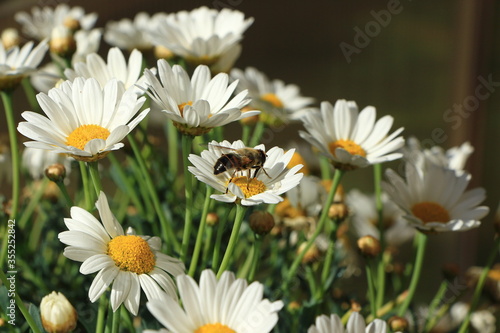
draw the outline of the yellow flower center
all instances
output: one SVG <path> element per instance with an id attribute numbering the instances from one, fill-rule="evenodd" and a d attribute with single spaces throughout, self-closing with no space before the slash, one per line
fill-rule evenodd
<path id="1" fill-rule="evenodd" d="M 186 105 L 191 105 L 194 103 L 191 101 L 187 101 L 189 102 L 179 104 L 178 106 L 181 116 L 183 116 L 183 112 Z"/>
<path id="2" fill-rule="evenodd" d="M 336 156 L 335 152 L 337 148 L 341 148 L 345 150 L 351 154 L 352 155 L 358 155 L 364 157 L 366 157 L 366 153 L 364 149 L 359 145 L 353 141 L 341 139 L 336 141 L 329 143 L 329 149 L 331 153 L 335 156 Z"/>
<path id="3" fill-rule="evenodd" d="M 114 260 L 116 266 L 120 268 L 120 270 L 133 272 L 137 274 L 142 274 L 151 272 L 154 268 L 156 263 L 155 256 L 147 242 L 139 236 L 133 235 L 121 235 L 112 239 L 108 244 L 107 254 Z"/>
<path id="4" fill-rule="evenodd" d="M 207 324 L 202 326 L 197 329 L 196 329 L 194 333 L 235 333 L 237 332 L 227 326 L 219 323 L 214 323 L 216 324 Z"/>
<path id="5" fill-rule="evenodd" d="M 275 107 L 279 108 L 283 108 L 284 106 L 283 102 L 274 94 L 272 93 L 268 93 L 261 96 L 261 99 L 269 103 Z"/>
<path id="6" fill-rule="evenodd" d="M 450 219 L 448 211 L 443 207 L 439 204 L 434 202 L 422 202 L 414 205 L 411 209 L 412 213 L 421 220 L 424 222 L 422 223 L 436 222 L 447 223 Z"/>
<path id="7" fill-rule="evenodd" d="M 73 132 L 69 134 L 66 141 L 66 145 L 75 147 L 83 151 L 85 146 L 90 140 L 97 139 L 101 139 L 106 140 L 110 134 L 109 130 L 98 125 L 94 125 L 82 125 L 74 130 Z"/>
<path id="8" fill-rule="evenodd" d="M 261 181 L 255 178 L 248 179 L 248 177 L 246 176 L 241 176 L 233 178 L 227 183 L 231 182 L 235 184 L 241 189 L 245 196 L 245 198 L 248 198 L 261 193 L 265 192 L 266 188 L 265 184 Z"/>
<path id="9" fill-rule="evenodd" d="M 292 157 L 287 166 L 288 169 L 290 169 L 296 166 L 297 165 L 302 164 L 303 166 L 300 170 L 300 172 L 306 175 L 310 173 L 308 168 L 304 159 L 299 153 L 295 152 L 294 153 L 292 156 Z"/>

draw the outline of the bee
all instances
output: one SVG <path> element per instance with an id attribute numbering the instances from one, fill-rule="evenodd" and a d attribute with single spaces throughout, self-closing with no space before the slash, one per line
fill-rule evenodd
<path id="1" fill-rule="evenodd" d="M 214 174 L 217 175 L 224 172 L 234 170 L 231 177 L 231 181 L 237 171 L 243 171 L 248 170 L 248 179 L 247 188 L 250 180 L 257 177 L 260 170 L 261 170 L 270 178 L 271 178 L 267 173 L 263 167 L 267 157 L 266 153 L 261 149 L 247 148 L 241 148 L 237 149 L 228 147 L 213 145 L 220 148 L 230 150 L 231 152 L 223 154 L 216 162 L 214 166 Z M 255 169 L 252 178 L 251 170 Z"/>

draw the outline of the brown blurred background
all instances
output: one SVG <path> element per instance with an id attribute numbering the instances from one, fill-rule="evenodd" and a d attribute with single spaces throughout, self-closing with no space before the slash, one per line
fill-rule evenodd
<path id="1" fill-rule="evenodd" d="M 98 1 L 12 0 L 0 2 L 0 28 L 20 27 L 12 18 L 17 11 L 28 10 L 33 6 L 54 6 L 60 3 L 84 7 L 87 12 L 98 12 L 99 18 L 96 26 L 104 27 L 107 21 L 133 17 L 139 10 L 152 14 L 159 11 L 170 12 L 189 10 L 204 5 L 214 8 L 231 7 L 255 18 L 255 23 L 245 32 L 242 55 L 235 66 L 241 68 L 253 66 L 269 75 L 300 86 L 303 95 L 314 97 L 317 102 L 325 100 L 333 103 L 340 98 L 355 100 L 361 108 L 367 105 L 376 106 L 379 117 L 388 113 L 395 118 L 394 128 L 405 126 L 404 136 L 417 136 L 428 147 L 435 143 L 447 148 L 469 140 L 476 149 L 467 167 L 473 174 L 473 185 L 486 187 L 488 194 L 487 204 L 492 211 L 480 229 L 461 234 L 431 235 L 427 258 L 429 265 L 439 269 L 446 262 L 459 262 L 462 269 L 474 264 L 482 265 L 493 242 L 492 220 L 500 198 L 500 177 L 498 173 L 500 132 L 500 1 L 486 0 L 448 0 L 434 1 L 424 0 L 344 1 L 335 0 L 299 1 L 293 0 L 265 1 L 233 0 L 193 1 Z M 349 173 L 344 179 L 346 190 L 356 187 L 372 192 L 371 169 Z M 468 106 L 463 103 L 473 103 L 477 88 L 481 83 L 480 77 L 497 82 L 497 86 L 491 86 L 490 94 L 477 105 Z M 267 145 L 278 145 L 292 138 L 297 142 L 302 142 L 295 131 L 301 127 L 297 125 L 276 134 Z M 471 111 L 453 121 L 444 119 L 444 115 L 450 115 L 455 105 L 466 105 Z M 390 9 L 393 13 L 378 23 L 376 17 L 383 17 Z M 347 59 L 341 47 L 353 51 Z M 0 130 L 5 131 L 5 121 L 1 115 Z M 19 113 L 27 108 L 16 103 Z M 232 139 L 237 139 L 240 134 L 232 132 Z M 104 51 L 109 47 L 103 44 L 99 50 Z M 398 168 L 397 162 L 387 166 Z M 362 30 L 366 37 L 359 37 Z"/>

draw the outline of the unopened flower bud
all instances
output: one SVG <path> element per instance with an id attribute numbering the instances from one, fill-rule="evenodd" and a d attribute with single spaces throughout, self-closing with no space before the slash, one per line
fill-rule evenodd
<path id="1" fill-rule="evenodd" d="M 218 225 L 219 219 L 218 215 L 215 212 L 211 212 L 207 214 L 206 221 L 207 225 L 212 226 Z"/>
<path id="2" fill-rule="evenodd" d="M 13 28 L 8 28 L 4 30 L 3 30 L 0 38 L 3 45 L 6 50 L 7 50 L 15 46 L 19 45 L 21 40 L 18 32 L 17 29 Z"/>
<path id="3" fill-rule="evenodd" d="M 364 236 L 358 239 L 357 244 L 360 251 L 365 257 L 373 258 L 377 256 L 380 252 L 381 248 L 379 240 L 372 236 L 368 235 L 369 236 Z"/>
<path id="4" fill-rule="evenodd" d="M 307 251 L 304 256 L 301 263 L 306 264 L 311 263 L 317 261 L 320 257 L 320 251 L 316 244 L 313 243 L 309 249 Z M 301 244 L 300 245 L 298 249 L 298 254 L 302 252 L 306 246 L 305 242 Z"/>
<path id="5" fill-rule="evenodd" d="M 250 222 L 250 227 L 254 233 L 262 236 L 268 234 L 272 229 L 275 225 L 274 217 L 269 212 L 263 211 L 254 211 L 250 216 L 249 220 Z"/>
<path id="6" fill-rule="evenodd" d="M 43 326 L 47 332 L 56 333 L 64 333 L 69 332 L 76 327 L 77 319 L 77 312 L 65 296 L 61 293 L 53 291 L 52 293 L 43 297 L 40 304 L 40 311 L 42 323 Z"/>
<path id="7" fill-rule="evenodd" d="M 59 163 L 54 164 L 50 165 L 45 169 L 45 174 L 47 178 L 54 182 L 61 182 L 65 179 L 66 175 L 66 169 L 64 165 Z"/>
<path id="8" fill-rule="evenodd" d="M 64 19 L 63 24 L 66 28 L 68 28 L 71 32 L 75 32 L 81 29 L 81 26 L 79 20 L 74 18 L 70 16 L 69 16 Z"/>
<path id="9" fill-rule="evenodd" d="M 329 218 L 335 221 L 341 222 L 342 221 L 347 217 L 349 212 L 348 209 L 347 205 L 343 203 L 333 203 L 330 207 L 328 213 Z"/>
<path id="10" fill-rule="evenodd" d="M 363 309 L 362 308 L 361 304 L 353 300 L 351 300 L 351 310 L 355 312 L 359 312 Z"/>
<path id="11" fill-rule="evenodd" d="M 58 26 L 52 29 L 51 38 L 49 44 L 51 52 L 61 57 L 65 58 L 69 58 L 75 53 L 76 49 L 76 42 L 70 29 L 64 26 Z"/>
<path id="12" fill-rule="evenodd" d="M 163 59 L 168 60 L 174 57 L 175 56 L 174 53 L 164 46 L 158 45 L 154 47 L 154 54 L 157 59 Z"/>
<path id="13" fill-rule="evenodd" d="M 408 322 L 405 318 L 397 316 L 394 316 L 390 318 L 389 317 L 388 324 L 390 328 L 393 332 L 404 332 L 408 330 L 409 323 Z"/>
<path id="14" fill-rule="evenodd" d="M 301 304 L 297 301 L 293 301 L 289 303 L 287 307 L 289 312 L 291 312 L 293 313 L 299 310 L 301 306 Z"/>

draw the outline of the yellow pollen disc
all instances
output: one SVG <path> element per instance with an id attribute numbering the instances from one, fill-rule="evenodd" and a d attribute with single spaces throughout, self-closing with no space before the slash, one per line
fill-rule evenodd
<path id="1" fill-rule="evenodd" d="M 186 105 L 192 105 L 193 103 L 192 101 L 188 101 L 188 102 L 180 104 L 178 106 L 181 116 L 183 116 L 183 112 Z"/>
<path id="2" fill-rule="evenodd" d="M 207 324 L 200 327 L 193 332 L 195 333 L 235 333 L 237 332 L 227 326 L 219 323 L 214 323 L 216 324 Z"/>
<path id="3" fill-rule="evenodd" d="M 268 93 L 261 96 L 261 99 L 269 103 L 274 106 L 279 108 L 283 108 L 284 106 L 283 102 L 274 94 L 272 93 Z"/>
<path id="4" fill-rule="evenodd" d="M 94 125 L 82 125 L 74 130 L 66 139 L 66 145 L 75 147 L 83 151 L 85 146 L 90 140 L 97 139 L 101 139 L 106 140 L 110 134 L 109 130 L 98 125 Z"/>
<path id="5" fill-rule="evenodd" d="M 423 223 L 436 222 L 446 223 L 451 220 L 448 211 L 443 207 L 439 204 L 434 202 L 422 202 L 414 205 L 411 209 L 412 213 L 417 217 L 423 221 Z"/>
<path id="6" fill-rule="evenodd" d="M 233 178 L 229 181 L 235 184 L 241 189 L 245 196 L 245 198 L 248 198 L 261 193 L 265 192 L 266 188 L 266 187 L 263 182 L 255 178 L 251 178 L 250 181 L 247 176 L 241 176 Z"/>
<path id="7" fill-rule="evenodd" d="M 142 274 L 151 272 L 154 268 L 156 263 L 155 256 L 147 242 L 139 236 L 133 235 L 121 235 L 112 239 L 108 244 L 107 254 L 114 260 L 116 266 L 120 268 L 120 270 L 133 272 L 137 274 Z"/>
<path id="8" fill-rule="evenodd" d="M 331 153 L 335 156 L 336 156 L 335 151 L 337 148 L 342 148 L 348 152 L 352 155 L 358 155 L 364 157 L 366 157 L 366 153 L 364 149 L 356 143 L 350 140 L 347 140 L 341 139 L 336 141 L 329 143 L 329 149 Z"/>

